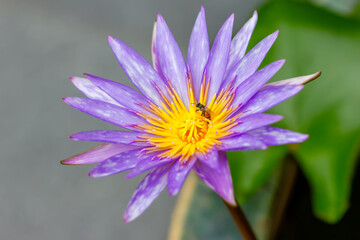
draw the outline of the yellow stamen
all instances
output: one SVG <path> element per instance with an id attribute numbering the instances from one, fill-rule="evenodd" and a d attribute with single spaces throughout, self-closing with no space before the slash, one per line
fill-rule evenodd
<path id="1" fill-rule="evenodd" d="M 208 108 L 200 108 L 196 106 L 199 102 L 203 107 L 207 102 L 210 84 L 205 75 L 202 80 L 200 88 L 200 97 L 197 103 L 194 92 L 192 76 L 189 74 L 186 80 L 186 86 L 188 94 L 189 108 L 187 108 L 172 85 L 168 80 L 167 94 L 171 97 L 167 99 L 165 94 L 157 88 L 158 92 L 163 100 L 160 107 L 150 102 L 149 107 L 143 105 L 143 108 L 150 112 L 153 116 L 143 113 L 136 113 L 140 116 L 147 120 L 149 124 L 138 125 L 137 128 L 151 134 L 151 137 L 143 137 L 140 141 L 145 141 L 152 145 L 144 149 L 149 153 L 156 153 L 159 158 L 179 158 L 182 163 L 186 162 L 197 154 L 205 154 L 211 150 L 214 146 L 221 144 L 221 138 L 231 135 L 230 129 L 237 124 L 236 119 L 241 115 L 239 114 L 229 119 L 236 109 L 231 105 L 235 96 L 231 87 L 231 83 L 225 88 L 220 91 L 218 95 L 212 96 Z"/>

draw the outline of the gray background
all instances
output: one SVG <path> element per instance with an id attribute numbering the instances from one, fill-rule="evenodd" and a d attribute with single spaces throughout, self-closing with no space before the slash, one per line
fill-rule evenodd
<path id="1" fill-rule="evenodd" d="M 162 13 L 184 53 L 193 24 L 200 7 L 200 1 L 143 0 L 139 1 L 123 0 L 61 0 L 0 0 L 0 152 L 0 239 L 25 239 L 29 240 L 56 239 L 142 239 L 153 240 L 166 239 L 170 218 L 176 199 L 169 197 L 165 191 L 143 215 L 133 222 L 128 224 L 123 222 L 122 216 L 128 201 L 141 179 L 124 180 L 124 173 L 101 179 L 91 179 L 86 175 L 92 166 L 62 166 L 58 161 L 85 150 L 97 144 L 71 141 L 68 136 L 75 132 L 99 129 L 117 129 L 109 124 L 72 109 L 63 103 L 61 98 L 65 96 L 82 96 L 67 79 L 72 75 L 79 75 L 86 72 L 131 85 L 119 66 L 107 44 L 107 34 L 121 39 L 133 47 L 149 60 L 152 26 L 158 12 Z M 235 30 L 239 29 L 261 0 L 254 1 L 238 0 L 213 0 L 205 2 L 209 35 L 212 42 L 217 31 L 223 22 L 231 13 L 235 11 Z"/>

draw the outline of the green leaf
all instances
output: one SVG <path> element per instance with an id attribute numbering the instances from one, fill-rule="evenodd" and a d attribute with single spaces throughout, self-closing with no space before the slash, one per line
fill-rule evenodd
<path id="1" fill-rule="evenodd" d="M 348 206 L 348 200 L 350 193 L 355 161 L 355 157 L 359 150 L 360 136 L 360 96 L 359 92 L 360 88 L 360 23 L 356 20 L 338 16 L 320 8 L 315 7 L 309 4 L 286 1 L 280 1 L 267 4 L 259 12 L 259 21 L 252 40 L 252 46 L 264 37 L 277 29 L 281 29 L 276 43 L 265 60 L 264 65 L 275 60 L 286 58 L 288 62 L 273 80 L 279 80 L 296 76 L 310 74 L 320 70 L 323 74 L 319 79 L 307 85 L 301 93 L 274 108 L 269 112 L 285 115 L 279 126 L 293 130 L 310 134 L 310 138 L 304 143 L 293 149 L 310 184 L 313 192 L 313 208 L 316 215 L 327 222 L 336 222 L 341 218 Z M 233 153 L 229 155 L 237 199 L 242 202 L 246 200 L 258 190 L 280 163 L 287 151 L 270 146 L 270 151 L 265 152 Z"/>
<path id="2" fill-rule="evenodd" d="M 359 2 L 359 0 L 307 0 L 317 5 L 328 9 L 332 11 L 336 12 L 340 14 L 347 14 L 352 13 L 352 12 L 355 7 Z"/>
<path id="3" fill-rule="evenodd" d="M 234 187 L 236 198 L 239 203 L 244 203 L 248 201 L 256 191 L 262 187 L 264 183 L 268 180 L 273 173 L 277 166 L 281 163 L 283 158 L 287 151 L 285 147 L 281 146 L 277 146 L 272 148 L 267 151 L 254 151 L 232 152 L 228 152 L 227 154 L 233 175 Z"/>
<path id="4" fill-rule="evenodd" d="M 311 126 L 308 131 L 312 137 L 310 141 L 306 142 L 299 147 L 298 155 L 300 163 L 308 178 L 313 188 L 313 206 L 318 217 L 329 222 L 336 222 L 344 213 L 348 207 L 348 200 L 350 192 L 351 182 L 355 168 L 356 154 L 359 149 L 359 131 L 355 132 L 342 132 L 340 121 L 335 108 L 325 112 L 313 121 Z M 324 124 L 324 119 L 327 119 L 327 124 Z"/>

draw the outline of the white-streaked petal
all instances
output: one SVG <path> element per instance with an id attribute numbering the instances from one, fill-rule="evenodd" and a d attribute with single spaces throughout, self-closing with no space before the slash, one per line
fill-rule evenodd
<path id="1" fill-rule="evenodd" d="M 158 13 L 156 28 L 156 44 L 160 66 L 163 74 L 172 84 L 175 89 L 179 95 L 186 107 L 190 107 L 189 106 L 188 96 L 186 83 L 187 71 L 186 66 L 180 49 L 176 41 L 166 23 L 162 16 Z"/>
<path id="2" fill-rule="evenodd" d="M 213 149 L 208 152 L 204 154 L 200 152 L 197 152 L 196 155 L 201 162 L 205 164 L 214 169 L 217 169 L 218 167 L 218 151 L 214 149 Z"/>
<path id="3" fill-rule="evenodd" d="M 137 188 L 132 196 L 125 212 L 123 218 L 125 222 L 129 222 L 133 220 L 145 211 L 158 196 L 160 194 L 167 184 L 167 178 L 168 172 L 171 166 L 172 165 L 164 165 L 166 166 L 159 167 L 153 170 L 145 177 Z"/>
<path id="4" fill-rule="evenodd" d="M 133 83 L 140 91 L 143 94 L 149 99 L 153 101 L 156 104 L 160 106 L 161 101 L 161 97 L 158 93 L 156 86 L 160 89 L 163 94 L 168 97 L 166 89 L 166 85 L 164 81 L 149 63 L 138 53 L 136 51 L 120 40 L 112 37 L 108 35 L 108 41 L 110 46 L 120 65 L 129 78 Z"/>
<path id="5" fill-rule="evenodd" d="M 147 124 L 147 121 L 140 117 L 134 113 L 124 108 L 105 102 L 86 98 L 74 97 L 67 97 L 63 98 L 64 102 L 76 109 L 100 119 L 111 123 L 128 129 L 137 131 L 138 129 L 134 126 L 142 124 Z"/>
<path id="6" fill-rule="evenodd" d="M 261 141 L 255 137 L 249 134 L 245 133 L 243 133 L 243 134 L 225 138 L 221 140 L 221 146 L 218 147 L 219 150 L 226 151 L 234 151 L 253 150 L 266 150 L 267 146 Z"/>
<path id="7" fill-rule="evenodd" d="M 136 166 L 136 165 L 141 159 L 140 154 L 141 156 L 141 152 L 140 149 L 135 149 L 123 152 L 122 152 L 105 160 L 100 163 L 90 171 L 88 175 L 91 177 L 95 178 L 104 177 L 119 173 L 131 169 Z"/>
<path id="8" fill-rule="evenodd" d="M 283 119 L 283 117 L 279 115 L 268 114 L 264 113 L 256 113 L 258 114 L 253 114 L 239 119 L 239 124 L 230 129 L 231 132 L 234 132 L 234 134 L 239 134 L 265 126 L 272 124 L 279 121 Z"/>
<path id="9" fill-rule="evenodd" d="M 189 159 L 186 163 L 181 163 L 181 161 L 176 161 L 172 167 L 169 172 L 168 179 L 168 191 L 171 196 L 173 196 L 177 194 L 182 186 L 186 178 L 197 160 L 195 157 Z"/>
<path id="10" fill-rule="evenodd" d="M 151 50 L 152 56 L 152 61 L 154 69 L 155 69 L 162 78 L 164 78 L 163 74 L 162 73 L 159 61 L 159 57 L 158 52 L 156 45 L 156 27 L 157 23 L 155 22 L 153 27 L 152 40 Z"/>
<path id="11" fill-rule="evenodd" d="M 132 111 L 144 113 L 151 115 L 153 114 L 145 110 L 142 106 L 149 107 L 148 99 L 143 95 L 130 87 L 120 83 L 106 79 L 89 74 L 84 75 L 95 85 L 109 96 L 116 101 L 117 105 Z"/>
<path id="12" fill-rule="evenodd" d="M 69 137 L 74 140 L 87 141 L 107 142 L 110 143 L 119 143 L 132 145 L 137 146 L 146 146 L 150 145 L 145 141 L 141 141 L 146 137 L 151 136 L 150 134 L 139 132 L 128 131 L 110 130 L 93 130 L 95 131 L 90 131 L 80 132 L 73 135 Z"/>
<path id="13" fill-rule="evenodd" d="M 151 156 L 150 157 L 142 160 L 124 177 L 128 178 L 132 178 L 137 176 L 153 168 L 161 166 L 171 162 L 177 161 L 176 160 L 169 158 L 159 158 Z"/>
<path id="14" fill-rule="evenodd" d="M 243 26 L 235 36 L 232 41 L 231 44 L 229 59 L 226 72 L 233 67 L 233 65 L 237 62 L 241 60 L 245 53 L 252 34 L 254 29 L 256 25 L 258 16 L 256 11 L 254 11 L 253 15 Z"/>
<path id="15" fill-rule="evenodd" d="M 272 34 L 268 36 L 261 41 L 253 48 L 242 58 L 237 62 L 232 65 L 234 66 L 230 68 L 225 77 L 222 87 L 227 87 L 228 84 L 236 77 L 234 84 L 235 87 L 242 83 L 246 79 L 250 76 L 257 70 L 260 65 L 276 39 L 278 35 L 278 30 Z"/>
<path id="16" fill-rule="evenodd" d="M 211 101 L 212 97 L 218 92 L 220 87 L 222 83 L 229 57 L 233 24 L 234 18 L 234 14 L 232 14 L 225 22 L 220 29 L 215 38 L 213 45 L 209 54 L 209 58 L 207 63 L 205 67 L 206 71 L 206 77 L 210 82 L 210 86 L 208 96 L 208 100 L 207 104 Z"/>
<path id="17" fill-rule="evenodd" d="M 321 72 L 316 72 L 316 73 L 304 76 L 301 76 L 288 79 L 278 81 L 267 84 L 265 85 L 268 86 L 277 86 L 296 85 L 304 85 L 314 80 L 320 76 L 321 74 Z"/>
<path id="18" fill-rule="evenodd" d="M 268 86 L 264 87 L 257 92 L 247 103 L 238 110 L 238 112 L 243 112 L 243 117 L 248 115 L 266 111 L 267 110 L 296 94 L 303 89 L 304 85 L 285 85 L 283 86 Z"/>
<path id="19" fill-rule="evenodd" d="M 233 106 L 244 105 L 264 84 L 278 72 L 283 65 L 285 61 L 286 60 L 279 60 L 268 65 L 256 72 L 240 84 L 237 88 L 235 92 L 235 97 L 233 102 L 232 103 Z"/>
<path id="20" fill-rule="evenodd" d="M 134 149 L 139 148 L 138 146 L 133 146 L 125 144 L 118 144 L 106 143 L 93 148 L 69 158 L 61 161 L 62 164 L 68 165 L 85 164 L 89 164 L 98 163 L 103 161 L 117 154 Z"/>
<path id="21" fill-rule="evenodd" d="M 270 126 L 266 126 L 266 127 L 259 128 L 248 132 L 248 135 L 249 134 L 255 137 L 269 146 L 275 145 L 279 145 L 295 143 L 299 143 L 305 141 L 309 136 L 306 134 L 304 134 L 284 129 Z"/>
<path id="22" fill-rule="evenodd" d="M 120 104 L 104 91 L 93 83 L 88 79 L 87 78 L 72 76 L 74 77 L 70 77 L 70 81 L 86 96 L 91 99 L 99 100 L 113 104 L 121 106 Z"/>
<path id="23" fill-rule="evenodd" d="M 231 175 L 226 154 L 225 152 L 219 152 L 218 159 L 219 165 L 218 169 L 214 169 L 205 164 L 198 160 L 194 166 L 194 169 L 198 176 L 212 189 L 223 199 L 227 202 L 232 205 L 236 205 Z"/>
<path id="24" fill-rule="evenodd" d="M 198 15 L 195 23 L 190 37 L 187 58 L 187 63 L 190 69 L 191 75 L 192 75 L 194 92 L 196 99 L 199 99 L 200 93 L 200 87 L 205 65 L 206 65 L 208 59 L 209 53 L 209 44 L 208 35 L 205 16 L 205 10 L 203 6 L 201 6 L 201 10 Z"/>

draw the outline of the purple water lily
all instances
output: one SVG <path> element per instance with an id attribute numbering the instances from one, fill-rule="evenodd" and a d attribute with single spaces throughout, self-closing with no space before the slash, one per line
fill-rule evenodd
<path id="1" fill-rule="evenodd" d="M 70 136 L 75 140 L 105 142 L 96 148 L 62 161 L 63 164 L 82 164 L 99 163 L 88 175 L 92 177 L 103 177 L 129 170 L 126 176 L 130 178 L 149 171 L 134 193 L 129 203 L 124 216 L 124 221 L 130 221 L 136 218 L 150 205 L 166 186 L 170 195 L 176 195 L 192 168 L 202 180 L 229 204 L 236 205 L 228 162 L 225 151 L 254 150 L 265 150 L 268 146 L 301 142 L 307 139 L 308 135 L 268 126 L 282 119 L 282 116 L 263 113 L 265 111 L 297 93 L 303 88 L 303 84 L 317 77 L 319 73 L 271 83 L 265 84 L 284 64 L 284 60 L 277 61 L 257 70 L 278 35 L 277 31 L 265 38 L 246 54 L 247 45 L 257 21 L 256 11 L 251 18 L 232 39 L 232 31 L 234 15 L 230 16 L 221 27 L 210 50 L 204 10 L 202 6 L 191 33 L 186 63 L 176 42 L 162 16 L 158 14 L 154 29 L 152 43 L 153 67 L 137 52 L 121 41 L 109 36 L 108 40 L 111 48 L 124 71 L 141 93 L 122 84 L 88 74 L 83 77 L 72 77 L 71 82 L 89 98 L 71 97 L 64 98 L 65 102 L 74 108 L 121 127 L 130 131 L 112 130 L 104 130 L 81 132 Z"/>

